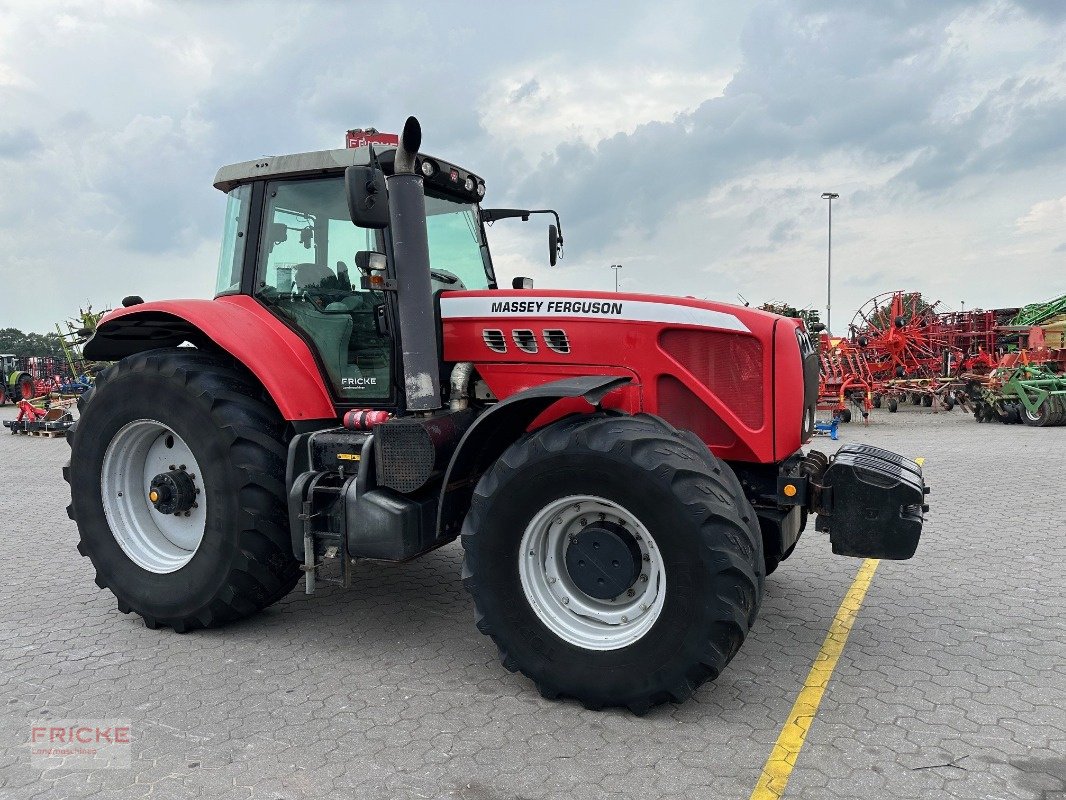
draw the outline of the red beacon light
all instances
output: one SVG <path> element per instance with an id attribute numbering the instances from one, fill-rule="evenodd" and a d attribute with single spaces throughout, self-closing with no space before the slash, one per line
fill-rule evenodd
<path id="1" fill-rule="evenodd" d="M 371 127 L 364 129 L 356 129 L 348 130 L 346 134 L 346 149 L 362 147 L 371 144 L 395 147 L 399 145 L 399 138 L 397 134 L 379 132 L 376 128 Z"/>

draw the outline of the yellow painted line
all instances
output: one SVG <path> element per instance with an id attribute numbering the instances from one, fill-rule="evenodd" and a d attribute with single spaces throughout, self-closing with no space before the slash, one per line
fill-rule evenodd
<path id="1" fill-rule="evenodd" d="M 865 559 L 837 612 L 817 657 L 778 737 L 773 749 L 764 766 L 759 780 L 750 796 L 750 800 L 775 800 L 781 798 L 827 686 L 879 563 L 879 559 Z"/>

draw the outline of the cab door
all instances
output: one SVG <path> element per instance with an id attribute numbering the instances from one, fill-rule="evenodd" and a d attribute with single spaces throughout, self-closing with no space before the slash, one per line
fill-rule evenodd
<path id="1" fill-rule="evenodd" d="M 254 295 L 300 333 L 316 353 L 340 405 L 390 405 L 394 399 L 393 362 L 394 339 L 380 332 L 377 319 L 386 301 L 383 292 L 362 289 L 355 253 L 362 251 L 382 252 L 384 244 L 381 232 L 357 228 L 349 218 L 341 175 L 320 178 L 276 181 L 266 184 Z"/>

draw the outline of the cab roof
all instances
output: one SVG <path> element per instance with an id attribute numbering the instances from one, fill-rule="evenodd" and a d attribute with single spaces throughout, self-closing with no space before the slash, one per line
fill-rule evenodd
<path id="1" fill-rule="evenodd" d="M 280 178 L 310 176 L 342 172 L 348 166 L 362 166 L 370 163 L 369 147 L 362 147 L 327 150 L 287 155 L 265 156 L 253 160 L 221 167 L 216 174 L 213 185 L 225 193 L 240 185 L 262 178 Z M 419 164 L 426 159 L 433 161 L 437 168 L 434 177 L 455 173 L 460 184 L 468 176 L 483 184 L 482 178 L 433 156 L 419 154 L 418 159 Z M 374 149 L 385 173 L 392 174 L 396 148 L 382 148 L 378 146 Z"/>

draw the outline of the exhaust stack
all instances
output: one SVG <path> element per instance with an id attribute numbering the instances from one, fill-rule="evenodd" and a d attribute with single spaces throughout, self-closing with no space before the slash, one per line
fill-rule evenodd
<path id="1" fill-rule="evenodd" d="M 405 123 L 395 155 L 394 174 L 386 178 L 398 297 L 399 323 L 406 404 L 410 412 L 429 412 L 442 408 L 441 394 L 438 334 L 433 306 L 423 180 L 415 171 L 417 153 L 421 143 L 421 129 L 416 117 L 409 117 Z"/>

